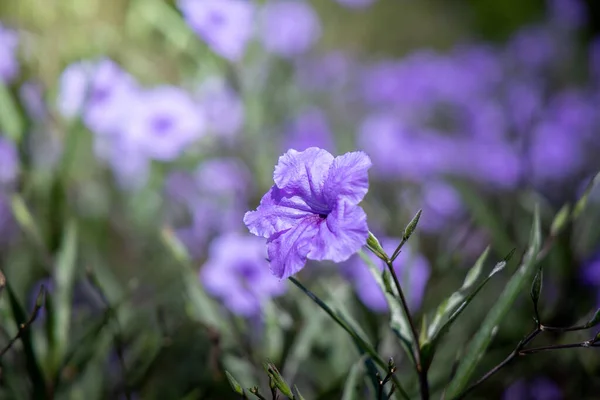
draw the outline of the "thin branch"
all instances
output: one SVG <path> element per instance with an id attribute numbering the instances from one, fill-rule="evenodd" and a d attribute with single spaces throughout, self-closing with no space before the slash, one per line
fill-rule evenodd
<path id="1" fill-rule="evenodd" d="M 36 298 L 36 302 L 34 308 L 31 313 L 29 318 L 26 322 L 21 324 L 17 333 L 0 352 L 0 358 L 11 349 L 15 342 L 21 338 L 24 333 L 33 323 L 37 318 L 40 311 L 42 309 L 45 302 L 46 289 L 44 285 L 42 284 Z"/>
<path id="2" fill-rule="evenodd" d="M 456 397 L 452 400 L 457 400 L 462 399 L 465 397 L 485 381 L 494 375 L 504 367 L 513 361 L 517 356 L 521 355 L 520 351 L 538 335 L 542 332 L 539 325 L 534 330 L 522 340 L 521 340 L 517 346 L 504 360 L 494 367 L 479 379 L 462 392 Z"/>
<path id="3" fill-rule="evenodd" d="M 427 370 L 423 368 L 420 349 L 419 337 L 414 320 L 413 320 L 405 297 L 398 278 L 393 266 L 392 260 L 387 259 L 386 264 L 391 274 L 397 289 L 403 311 L 408 321 L 413 339 L 414 347 L 413 351 L 416 362 L 416 367 L 419 378 L 419 382 L 422 399 L 427 400 L 429 399 L 429 388 L 427 378 Z M 398 246 L 397 252 L 401 248 L 403 243 Z"/>

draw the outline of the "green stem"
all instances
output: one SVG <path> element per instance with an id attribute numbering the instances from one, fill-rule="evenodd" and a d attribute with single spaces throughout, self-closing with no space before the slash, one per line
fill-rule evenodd
<path id="1" fill-rule="evenodd" d="M 413 320 L 405 297 L 398 278 L 393 266 L 393 260 L 387 259 L 386 264 L 391 274 L 398 292 L 402 308 L 409 324 L 414 344 L 413 352 L 416 363 L 416 367 L 419 378 L 419 382 L 422 400 L 428 400 L 430 396 L 429 393 L 429 387 L 427 377 L 427 370 L 423 365 L 421 361 L 421 354 L 419 341 L 419 337 L 414 320 Z"/>

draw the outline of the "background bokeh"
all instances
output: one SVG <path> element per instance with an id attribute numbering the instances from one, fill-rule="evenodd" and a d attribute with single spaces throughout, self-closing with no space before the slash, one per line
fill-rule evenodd
<path id="1" fill-rule="evenodd" d="M 429 376 L 436 399 L 448 381 L 454 363 L 507 282 L 525 251 L 535 203 L 540 209 L 545 237 L 554 217 L 564 204 L 573 204 L 600 167 L 600 4 L 592 0 L 247 0 L 5 0 L 0 3 L 0 267 L 9 282 L 0 299 L 2 344 L 16 334 L 19 310 L 29 315 L 42 283 L 48 290 L 44 307 L 28 331 L 0 361 L 1 398 L 63 398 L 218 399 L 235 398 L 222 371 L 229 370 L 246 387 L 268 384 L 260 363 L 268 359 L 310 399 L 340 398 L 348 372 L 360 359 L 348 336 L 300 291 L 270 275 L 263 240 L 251 236 L 241 220 L 271 186 L 274 165 L 284 151 L 318 146 L 336 155 L 359 149 L 371 157 L 370 190 L 363 202 L 370 228 L 390 252 L 417 209 L 424 209 L 418 229 L 396 264 L 417 319 L 431 321 L 438 304 L 461 286 L 467 270 L 489 244 L 488 270 L 514 247 L 517 255 L 465 311 L 440 348 Z M 568 326 L 586 320 L 600 304 L 600 195 L 595 189 L 582 216 L 563 229 L 545 260 L 541 316 L 547 325 Z M 595 349 L 573 349 L 521 357 L 472 393 L 471 398 L 542 399 L 595 399 L 600 391 L 600 353 Z M 353 315 L 384 358 L 394 356 L 409 393 L 417 393 L 417 382 L 386 324 L 386 305 L 360 259 L 356 256 L 341 264 L 310 262 L 297 277 L 321 298 Z M 507 356 L 532 327 L 532 307 L 526 290 L 503 322 L 475 375 L 479 376 Z M 575 332 L 568 335 L 545 336 L 540 345 L 583 341 L 594 332 Z"/>

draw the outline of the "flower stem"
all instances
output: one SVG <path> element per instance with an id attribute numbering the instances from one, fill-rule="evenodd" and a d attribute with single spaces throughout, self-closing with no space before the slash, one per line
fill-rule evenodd
<path id="1" fill-rule="evenodd" d="M 419 378 L 419 382 L 421 394 L 421 398 L 424 400 L 428 400 L 430 396 L 429 393 L 429 388 L 427 376 L 427 368 L 421 363 L 421 354 L 419 340 L 419 336 L 417 332 L 416 326 L 412 317 L 405 297 L 398 278 L 393 266 L 393 261 L 390 259 L 386 260 L 386 264 L 392 276 L 395 285 L 398 291 L 399 299 L 406 317 L 409 324 L 414 344 L 413 351 L 416 362 L 416 367 Z"/>

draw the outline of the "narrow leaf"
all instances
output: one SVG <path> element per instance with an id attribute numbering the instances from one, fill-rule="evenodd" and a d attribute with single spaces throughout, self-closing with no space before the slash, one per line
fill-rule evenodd
<path id="1" fill-rule="evenodd" d="M 403 233 L 403 235 L 402 240 L 405 241 L 409 239 L 415 231 L 419 221 L 422 213 L 422 209 L 419 209 L 415 216 L 413 218 L 406 227 Z"/>
<path id="2" fill-rule="evenodd" d="M 589 183 L 584 191 L 584 192 L 573 208 L 573 215 L 572 213 L 573 218 L 578 218 L 585 208 L 586 207 L 589 196 L 594 188 L 600 181 L 600 172 L 594 176 L 594 177 Z"/>
<path id="3" fill-rule="evenodd" d="M 371 344 L 357 333 L 348 323 L 346 319 L 339 312 L 332 309 L 325 303 L 293 277 L 287 278 L 302 291 L 321 308 L 341 327 L 351 336 L 354 342 L 361 352 L 368 354 L 375 363 L 381 368 L 385 370 L 387 368 L 387 364 L 378 354 Z M 400 394 L 406 399 L 409 398 L 399 381 L 394 377 L 394 381 Z"/>
<path id="4" fill-rule="evenodd" d="M 559 234 L 566 225 L 570 219 L 571 213 L 571 205 L 567 203 L 562 207 L 556 215 L 551 225 L 550 232 L 550 236 L 555 236 Z"/>
<path id="5" fill-rule="evenodd" d="M 56 285 L 53 298 L 54 312 L 52 320 L 53 324 L 52 329 L 52 364 L 55 373 L 61 364 L 69 345 L 70 335 L 71 311 L 72 295 L 76 269 L 77 245 L 77 226 L 75 220 L 70 220 L 67 224 L 62 240 L 60 250 L 57 259 L 55 269 L 55 277 Z"/>
<path id="6" fill-rule="evenodd" d="M 294 395 L 294 399 L 297 400 L 305 400 L 305 399 L 300 392 L 296 385 L 294 385 L 293 389 Z"/>
<path id="7" fill-rule="evenodd" d="M 0 131 L 3 131 L 10 139 L 16 143 L 19 143 L 22 137 L 24 128 L 24 122 L 21 114 L 9 90 L 4 83 L 0 82 Z"/>
<path id="8" fill-rule="evenodd" d="M 362 378 L 364 371 L 363 364 L 364 366 L 364 357 L 361 357 L 352 367 L 349 372 L 347 378 L 345 382 L 342 396 L 342 400 L 357 400 L 363 398 L 358 393 L 360 389 Z"/>
<path id="9" fill-rule="evenodd" d="M 512 306 L 514 302 L 526 283 L 530 281 L 534 272 L 538 254 L 541 246 L 541 232 L 539 210 L 537 206 L 534 213 L 534 220 L 530 235 L 529 246 L 522 263 L 509 281 L 504 290 L 496 302 L 487 315 L 480 328 L 468 347 L 466 352 L 458 367 L 455 377 L 449 385 L 446 392 L 447 398 L 452 399 L 456 397 L 467 385 L 478 364 L 490 343 L 497 328 Z"/>
<path id="10" fill-rule="evenodd" d="M 427 331 L 427 335 L 430 340 L 436 335 L 443 321 L 449 316 L 453 309 L 465 299 L 466 295 L 465 291 L 467 290 L 476 282 L 480 275 L 484 264 L 488 257 L 490 248 L 488 246 L 480 256 L 467 274 L 460 290 L 454 293 L 447 299 L 442 302 L 438 307 L 435 315 Z"/>
<path id="11" fill-rule="evenodd" d="M 585 329 L 590 328 L 595 326 L 599 324 L 600 322 L 600 309 L 598 309 L 595 313 L 593 317 L 585 324 Z"/>
<path id="12" fill-rule="evenodd" d="M 448 333 L 450 328 L 460 315 L 489 281 L 493 276 L 504 269 L 513 252 L 511 252 L 508 256 L 498 263 L 495 266 L 487 277 L 476 288 L 472 293 L 470 293 L 462 303 L 452 310 L 447 320 L 434 335 L 431 340 L 431 345 L 428 350 L 432 356 L 441 339 Z"/>
<path id="13" fill-rule="evenodd" d="M 543 271 L 541 264 L 538 268 L 533 280 L 530 292 L 530 295 L 532 299 L 535 311 L 535 315 L 536 319 L 539 319 L 538 310 L 538 303 L 540 295 L 542 289 Z"/>
<path id="14" fill-rule="evenodd" d="M 243 396 L 245 396 L 245 392 L 244 390 L 234 377 L 227 371 L 225 371 L 225 374 L 228 381 L 230 385 L 234 392 Z"/>
<path id="15" fill-rule="evenodd" d="M 359 254 L 369 269 L 373 277 L 384 294 L 389 308 L 391 317 L 390 326 L 394 332 L 399 338 L 409 356 L 413 357 L 412 347 L 413 343 L 412 337 L 410 333 L 410 326 L 408 322 L 391 283 L 390 272 L 386 269 L 382 272 L 375 264 L 372 259 L 367 256 L 364 252 L 360 251 Z"/>
<path id="16" fill-rule="evenodd" d="M 293 394 L 290 387 L 285 381 L 276 367 L 273 363 L 269 362 L 263 364 L 263 367 L 271 379 L 272 384 L 284 395 L 289 398 L 293 400 Z"/>

